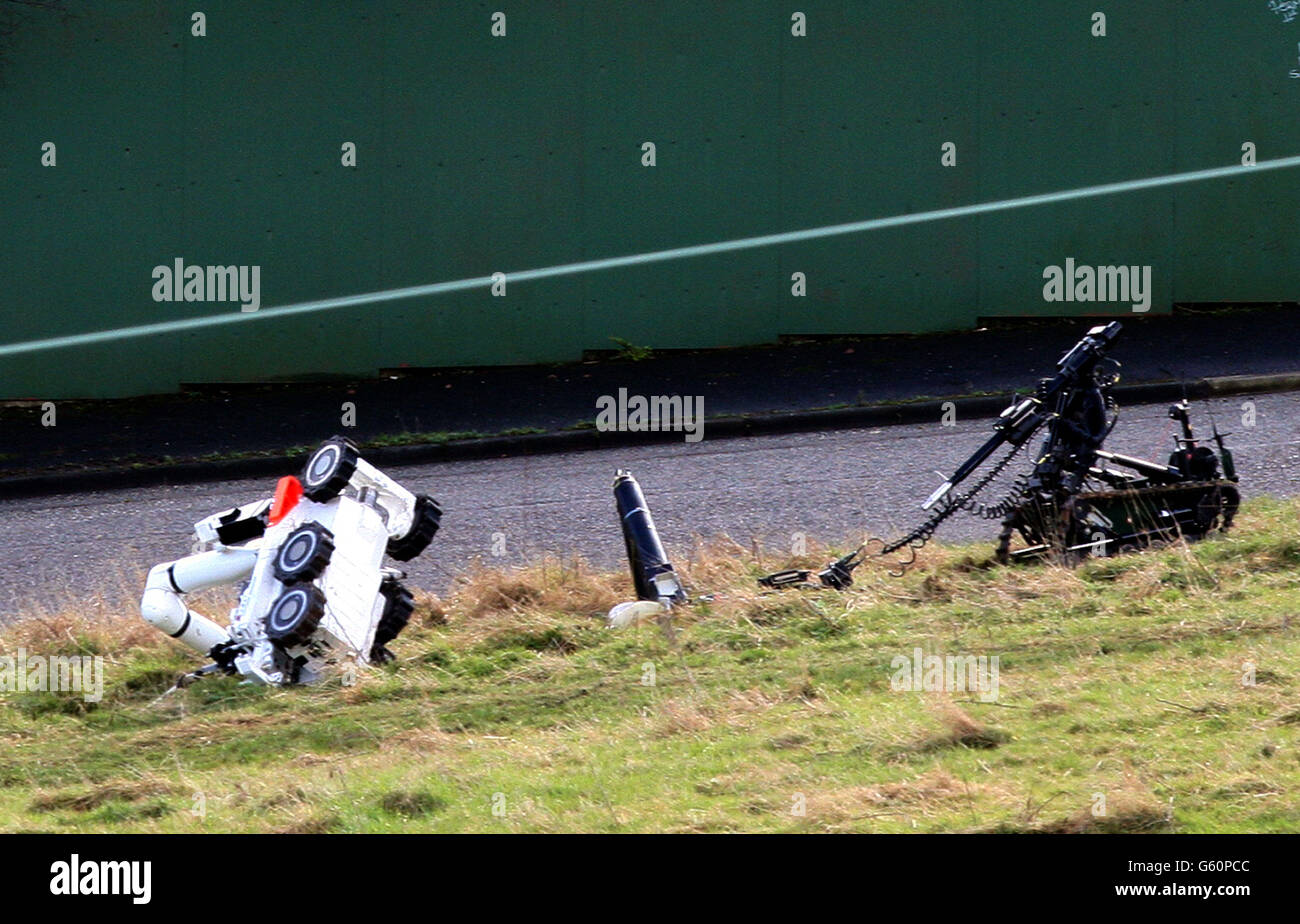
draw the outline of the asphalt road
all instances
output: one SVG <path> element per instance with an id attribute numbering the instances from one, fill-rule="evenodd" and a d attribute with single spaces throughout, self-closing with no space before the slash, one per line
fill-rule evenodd
<path id="1" fill-rule="evenodd" d="M 610 490 L 615 468 L 629 467 L 640 482 L 668 547 L 686 544 L 692 536 L 726 534 L 748 547 L 755 539 L 769 549 L 788 549 L 796 532 L 833 542 L 859 537 L 863 529 L 892 537 L 920 520 L 919 502 L 990 434 L 990 420 L 959 421 L 952 427 L 941 426 L 937 405 L 934 424 L 738 439 L 675 443 L 627 449 L 437 464 L 390 470 L 405 486 L 437 496 L 444 509 L 443 528 L 428 551 L 408 567 L 411 585 L 442 592 L 475 557 L 495 565 L 517 563 L 543 552 L 578 554 L 601 566 L 621 565 L 623 553 Z M 270 495 L 275 483 L 270 479 L 6 501 L 0 521 L 0 618 L 61 602 L 85 600 L 101 588 L 112 603 L 128 609 L 150 565 L 188 554 L 194 521 L 230 506 Z M 1197 404 L 1192 419 L 1207 434 L 1211 409 L 1235 451 L 1244 498 L 1265 494 L 1288 496 L 1300 491 L 1300 392 L 1221 399 Z M 1163 462 L 1172 446 L 1167 405 L 1126 407 L 1106 448 Z M 996 525 L 960 516 L 947 522 L 938 536 L 947 540 L 994 539 Z M 1254 426 L 1243 426 L 1243 403 L 1254 401 Z M 772 568 L 782 565 L 779 553 L 772 554 Z"/>
<path id="2" fill-rule="evenodd" d="M 311 444 L 339 429 L 342 402 L 352 402 L 358 413 L 347 435 L 359 442 L 407 432 L 478 432 L 490 435 L 516 429 L 555 432 L 595 417 L 595 400 L 625 387 L 630 395 L 699 395 L 709 416 L 749 415 L 909 400 L 918 395 L 1006 394 L 1032 383 L 1025 370 L 1047 371 L 1099 318 L 1020 320 L 984 328 L 943 333 L 788 342 L 773 346 L 703 351 L 662 351 L 638 361 L 612 359 L 549 365 L 390 371 L 389 375 L 355 381 L 212 386 L 174 394 L 110 401 L 58 401 L 57 427 L 45 427 L 41 406 L 0 407 L 0 476 L 151 461 L 178 460 Z M 1206 376 L 1293 373 L 1300 353 L 1300 308 L 1280 307 L 1124 316 L 1122 334 L 1111 354 L 1121 363 L 1124 384 L 1193 380 Z"/>

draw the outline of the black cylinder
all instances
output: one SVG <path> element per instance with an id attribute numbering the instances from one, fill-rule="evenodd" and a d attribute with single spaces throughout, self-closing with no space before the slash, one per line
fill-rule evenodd
<path id="1" fill-rule="evenodd" d="M 658 575 L 673 572 L 673 566 L 669 563 L 639 484 L 627 470 L 618 470 L 614 484 L 614 494 L 629 563 L 638 599 L 657 601 L 661 599 L 661 594 L 653 579 Z M 685 600 L 685 593 L 679 587 L 671 598 L 680 602 Z"/>

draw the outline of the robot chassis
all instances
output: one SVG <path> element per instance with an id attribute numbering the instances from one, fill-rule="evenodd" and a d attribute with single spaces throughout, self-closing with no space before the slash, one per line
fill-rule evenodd
<path id="1" fill-rule="evenodd" d="M 852 583 L 852 571 L 866 559 L 904 551 L 911 556 L 898 564 L 906 569 L 942 522 L 960 511 L 1002 522 L 995 558 L 1003 563 L 1049 558 L 1068 565 L 1090 555 L 1110 556 L 1184 538 L 1191 542 L 1230 527 L 1240 502 L 1233 456 L 1215 426 L 1212 437 L 1217 453 L 1194 435 L 1186 399 L 1170 407 L 1169 415 L 1182 429 L 1166 465 L 1101 449 L 1119 418 L 1109 390 L 1118 382 L 1118 363 L 1106 355 L 1123 327 L 1118 321 L 1093 328 L 1058 361 L 1055 375 L 1040 380 L 1034 394 L 1010 404 L 997 419 L 992 436 L 921 505 L 935 513 L 908 534 L 890 542 L 872 538 L 816 575 L 821 584 L 843 590 Z M 975 499 L 1041 430 L 1046 432 L 1029 473 L 1018 478 L 1005 496 L 990 505 Z M 810 582 L 810 571 L 788 570 L 760 578 L 760 585 L 775 588 Z M 1003 447 L 1009 450 L 968 489 L 954 496 L 953 491 Z"/>
<path id="2" fill-rule="evenodd" d="M 386 646 L 405 628 L 413 609 L 413 596 L 399 583 L 405 573 L 382 565 L 385 554 L 398 561 L 410 561 L 426 549 L 440 525 L 441 510 L 433 497 L 413 494 L 360 457 L 356 446 L 342 437 L 332 437 L 314 451 L 299 477 L 280 478 L 274 497 L 209 516 L 194 525 L 199 552 L 152 568 L 141 601 L 142 615 L 150 624 L 211 658 L 213 663 L 183 678 L 186 682 L 216 672 L 242 676 L 254 684 L 285 685 L 312 682 L 342 663 L 385 663 L 394 657 Z M 246 581 L 225 628 L 185 604 L 187 594 Z"/>

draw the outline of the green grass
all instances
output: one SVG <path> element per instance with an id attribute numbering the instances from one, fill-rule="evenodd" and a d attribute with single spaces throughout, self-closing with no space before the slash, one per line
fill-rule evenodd
<path id="1" fill-rule="evenodd" d="M 653 358 L 654 352 L 651 347 L 638 345 L 619 337 L 608 337 L 620 348 L 613 358 L 617 360 L 639 362 Z"/>
<path id="2" fill-rule="evenodd" d="M 1090 562 L 1077 569 L 992 566 L 987 546 L 926 548 L 917 567 L 899 580 L 865 566 L 853 590 L 757 594 L 752 576 L 788 562 L 754 562 L 722 543 L 684 552 L 679 559 L 697 591 L 717 595 L 678 614 L 676 649 L 653 624 L 617 632 L 603 629 L 602 613 L 627 593 L 625 576 L 596 574 L 579 564 L 548 562 L 514 573 L 472 573 L 445 602 L 425 596 L 411 629 L 393 644 L 399 663 L 363 673 L 358 684 L 268 691 L 217 677 L 159 699 L 179 671 L 201 663 L 139 623 L 47 613 L 6 630 L 3 652 L 102 652 L 110 657 L 104 701 L 88 705 L 75 694 L 0 695 L 0 831 L 1114 831 L 1243 832 L 1300 830 L 1300 536 L 1295 529 L 1300 503 L 1262 500 L 1246 505 L 1233 533 L 1194 545 Z M 987 704 L 974 694 L 894 691 L 892 659 L 918 647 L 937 654 L 998 656 L 1000 696 Z M 829 552 L 821 550 L 798 564 L 818 564 Z"/>

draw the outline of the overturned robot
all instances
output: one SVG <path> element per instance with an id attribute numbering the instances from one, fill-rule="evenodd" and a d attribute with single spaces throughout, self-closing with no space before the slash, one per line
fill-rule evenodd
<path id="1" fill-rule="evenodd" d="M 194 525 L 199 552 L 152 568 L 140 606 L 147 622 L 211 658 L 213 663 L 187 676 L 185 681 L 216 672 L 239 675 L 255 683 L 282 685 L 313 682 L 329 668 L 348 663 L 382 663 L 394 657 L 386 646 L 404 629 L 413 610 L 413 596 L 401 585 L 402 571 L 382 565 L 385 554 L 398 561 L 410 561 L 426 549 L 440 525 L 441 510 L 433 497 L 413 494 L 364 460 L 350 441 L 338 436 L 324 442 L 307 461 L 300 478 L 280 478 L 274 497 L 215 514 Z M 227 628 L 188 607 L 184 599 L 189 593 L 245 582 Z"/>
<path id="2" fill-rule="evenodd" d="M 1069 566 L 1088 556 L 1110 556 L 1183 539 L 1194 541 L 1231 526 L 1240 501 L 1233 457 L 1216 425 L 1212 431 L 1213 448 L 1194 434 L 1186 399 L 1169 407 L 1169 417 L 1180 425 L 1171 456 L 1162 464 L 1102 449 L 1119 418 L 1111 390 L 1119 381 L 1119 364 L 1107 355 L 1123 326 L 1114 322 L 1094 327 L 1058 361 L 1055 375 L 1040 380 L 1033 394 L 1014 401 L 996 420 L 993 433 L 920 507 L 931 515 L 908 534 L 889 542 L 873 537 L 817 573 L 791 569 L 764 576 L 758 583 L 771 589 L 818 584 L 842 590 L 852 585 L 852 571 L 869 559 L 904 554 L 893 574 L 901 574 L 944 521 L 961 512 L 1001 523 L 995 558 L 1003 564 L 1047 559 Z M 608 618 L 615 627 L 668 612 L 687 597 L 662 549 L 639 487 L 626 472 L 619 473 L 614 490 L 639 601 L 615 607 Z M 1015 478 L 995 502 L 979 500 L 1041 432 L 1043 436 L 1026 472 Z"/>

